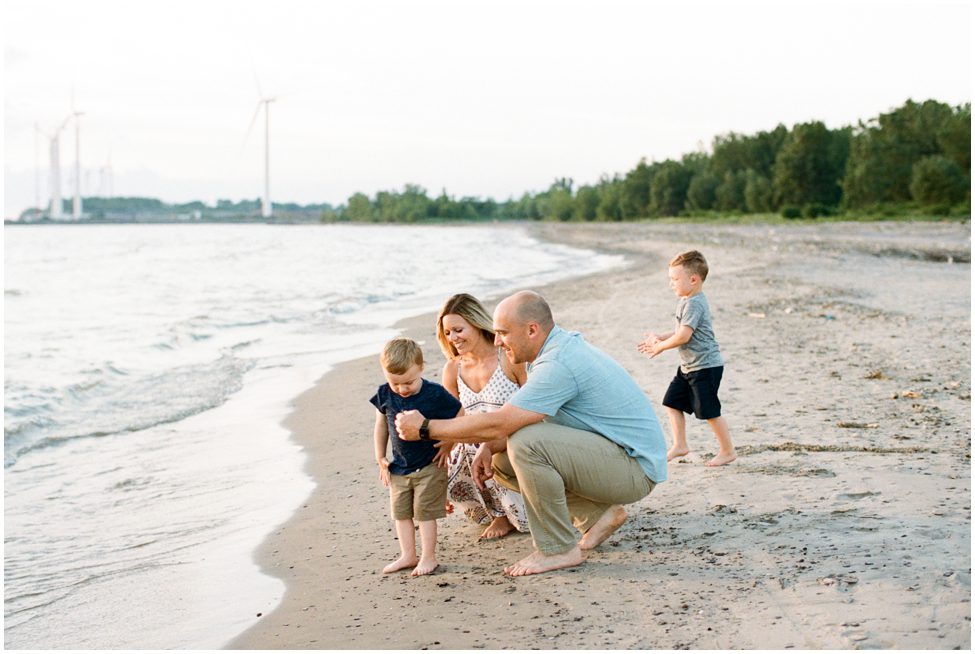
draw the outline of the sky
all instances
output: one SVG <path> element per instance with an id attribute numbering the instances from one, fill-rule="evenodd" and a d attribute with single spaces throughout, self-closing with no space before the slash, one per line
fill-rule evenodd
<path id="1" fill-rule="evenodd" d="M 354 192 L 374 193 L 418 183 L 432 195 L 491 197 L 499 201 L 548 188 L 555 178 L 571 177 L 577 186 L 632 169 L 642 157 L 654 162 L 709 148 L 716 134 L 750 133 L 819 119 L 832 128 L 856 124 L 912 100 L 934 99 L 954 105 L 972 100 L 972 11 L 970 2 L 872 0 L 761 2 L 708 1 L 534 0 L 274 0 L 170 0 L 166 2 L 105 0 L 5 0 L 0 15 L 3 33 L 4 216 L 10 217 L 48 197 L 48 138 L 74 109 L 79 112 L 82 195 L 149 196 L 172 202 L 255 199 L 263 193 L 264 159 L 263 113 L 248 132 L 261 94 L 278 98 L 270 106 L 271 197 L 274 202 L 343 204 Z M 74 194 L 75 131 L 71 122 L 61 134 L 62 196 Z M 101 171 L 112 168 L 112 187 Z"/>

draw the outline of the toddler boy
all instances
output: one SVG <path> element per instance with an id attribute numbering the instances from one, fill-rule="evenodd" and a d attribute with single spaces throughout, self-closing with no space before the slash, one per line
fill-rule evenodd
<path id="1" fill-rule="evenodd" d="M 731 440 L 727 423 L 721 415 L 721 405 L 717 395 L 723 371 L 724 362 L 714 335 L 708 303 L 701 289 L 708 274 L 708 264 L 700 252 L 691 250 L 678 255 L 669 264 L 670 286 L 678 297 L 675 331 L 662 336 L 648 331 L 646 340 L 638 345 L 638 350 L 651 358 L 668 349 L 677 348 L 681 363 L 662 401 L 667 411 L 674 440 L 667 457 L 668 461 L 687 454 L 689 449 L 686 439 L 684 413 L 692 413 L 698 418 L 708 422 L 718 442 L 720 452 L 705 465 L 713 467 L 728 464 L 736 459 L 736 452 Z"/>
<path id="2" fill-rule="evenodd" d="M 399 438 L 395 426 L 396 415 L 402 411 L 417 410 L 429 419 L 450 419 L 463 412 L 460 402 L 440 385 L 422 378 L 423 366 L 422 350 L 416 342 L 406 338 L 396 338 L 386 344 L 379 360 L 388 383 L 381 385 L 370 401 L 377 409 L 374 432 L 375 454 L 381 482 L 390 489 L 392 514 L 402 556 L 382 569 L 387 574 L 413 566 L 412 576 L 432 574 L 438 565 L 436 558 L 437 519 L 445 517 L 447 478 L 446 469 L 434 463 L 439 453 L 425 428 L 421 428 L 421 441 L 406 441 Z M 418 522 L 421 546 L 421 558 L 417 559 L 414 528 L 414 518 Z M 391 436 L 392 457 L 387 459 L 387 446 Z"/>

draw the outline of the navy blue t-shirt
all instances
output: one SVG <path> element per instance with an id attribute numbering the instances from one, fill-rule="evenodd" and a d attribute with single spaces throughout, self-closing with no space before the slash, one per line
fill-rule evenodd
<path id="1" fill-rule="evenodd" d="M 404 475 L 415 472 L 430 464 L 437 452 L 436 441 L 429 440 L 413 441 L 405 441 L 399 437 L 395 424 L 396 415 L 402 411 L 417 410 L 427 419 L 448 419 L 456 417 L 461 408 L 460 402 L 439 384 L 423 379 L 419 392 L 409 397 L 403 397 L 392 391 L 388 384 L 383 384 L 369 401 L 382 413 L 385 414 L 389 431 L 392 455 L 390 459 L 389 471 L 393 474 Z"/>

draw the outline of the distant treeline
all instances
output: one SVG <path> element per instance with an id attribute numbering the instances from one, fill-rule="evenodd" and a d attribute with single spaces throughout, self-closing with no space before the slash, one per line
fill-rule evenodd
<path id="1" fill-rule="evenodd" d="M 343 206 L 322 212 L 323 221 L 408 222 L 431 220 L 498 219 L 613 221 L 672 216 L 779 213 L 788 218 L 815 217 L 846 212 L 889 215 L 913 209 L 941 215 L 970 213 L 971 103 L 955 107 L 933 100 L 918 103 L 908 100 L 903 106 L 858 125 L 831 130 L 818 120 L 749 135 L 732 133 L 715 137 L 710 153 L 690 153 L 677 160 L 648 163 L 644 158 L 628 173 L 604 176 L 596 183 L 574 187 L 573 179 L 557 179 L 547 190 L 503 202 L 467 197 L 456 200 L 445 193 L 431 199 L 422 187 L 408 184 L 402 191 L 380 191 L 372 198 L 358 192 Z"/>

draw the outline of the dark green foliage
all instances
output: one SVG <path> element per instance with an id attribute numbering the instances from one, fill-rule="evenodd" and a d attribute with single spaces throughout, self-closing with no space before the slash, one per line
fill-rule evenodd
<path id="1" fill-rule="evenodd" d="M 773 194 L 771 182 L 767 177 L 749 168 L 746 173 L 744 193 L 744 197 L 746 209 L 749 213 L 765 213 L 773 210 Z"/>
<path id="2" fill-rule="evenodd" d="M 650 186 L 653 174 L 652 168 L 647 164 L 645 159 L 641 159 L 637 166 L 623 178 L 620 200 L 620 213 L 623 218 L 632 218 L 647 217 L 649 213 L 649 206 Z"/>
<path id="3" fill-rule="evenodd" d="M 714 208 L 716 199 L 716 191 L 722 180 L 716 175 L 708 170 L 705 170 L 694 175 L 689 184 L 687 194 L 686 208 L 693 212 L 707 211 Z"/>
<path id="4" fill-rule="evenodd" d="M 953 160 L 943 155 L 933 155 L 919 160 L 913 167 L 910 188 L 911 195 L 915 202 L 922 206 L 932 206 L 941 205 L 950 206 L 964 200 L 970 192 L 970 184 L 962 168 Z"/>
<path id="5" fill-rule="evenodd" d="M 743 170 L 725 172 L 723 179 L 715 191 L 715 201 L 714 208 L 719 211 L 728 212 L 746 212 L 745 197 L 745 190 L 747 173 Z"/>
<path id="6" fill-rule="evenodd" d="M 653 216 L 676 216 L 683 210 L 689 186 L 693 173 L 682 163 L 668 160 L 657 166 L 651 180 L 650 190 L 649 213 Z"/>
<path id="7" fill-rule="evenodd" d="M 810 203 L 804 206 L 802 210 L 802 216 L 806 218 L 817 218 L 832 215 L 832 211 L 831 207 L 821 203 L 817 203 Z"/>
<path id="8" fill-rule="evenodd" d="M 597 218 L 600 201 L 599 192 L 594 186 L 582 186 L 577 190 L 573 219 L 583 221 L 592 221 Z"/>
<path id="9" fill-rule="evenodd" d="M 802 215 L 800 208 L 793 205 L 786 205 L 781 209 L 781 214 L 784 218 L 791 219 L 799 219 Z"/>
<path id="10" fill-rule="evenodd" d="M 910 187 L 915 164 L 922 158 L 942 154 L 952 159 L 963 171 L 966 176 L 970 177 L 970 105 L 953 108 L 948 105 L 931 100 L 919 104 L 909 100 L 904 106 L 859 125 L 853 136 L 849 163 L 843 183 L 844 205 L 851 208 L 873 206 L 885 203 L 905 203 L 912 199 Z"/>
<path id="11" fill-rule="evenodd" d="M 785 140 L 774 164 L 772 182 L 775 202 L 779 204 L 805 205 L 811 203 L 834 206 L 840 202 L 842 192 L 840 181 L 843 176 L 849 149 L 849 133 L 845 130 L 831 131 L 822 122 L 815 122 L 796 125 Z"/>

